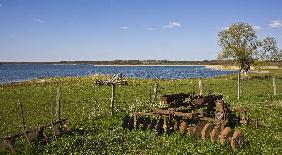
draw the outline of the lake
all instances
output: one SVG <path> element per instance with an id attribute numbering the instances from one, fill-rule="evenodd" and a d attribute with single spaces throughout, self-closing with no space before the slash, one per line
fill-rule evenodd
<path id="1" fill-rule="evenodd" d="M 0 64 L 0 83 L 5 83 L 21 81 L 29 80 L 39 78 L 57 77 L 80 76 L 84 76 L 94 74 L 96 73 L 101 74 L 114 74 L 121 73 L 127 77 L 132 77 L 150 79 L 175 79 L 192 78 L 209 77 L 213 77 L 221 75 L 232 74 L 237 72 L 235 71 L 219 70 L 208 68 L 204 66 L 99 66 L 83 64 L 76 65 L 70 64 Z"/>

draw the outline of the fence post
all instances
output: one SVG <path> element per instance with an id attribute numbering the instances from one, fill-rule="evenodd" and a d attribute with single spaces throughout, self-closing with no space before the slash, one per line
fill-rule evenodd
<path id="1" fill-rule="evenodd" d="M 275 78 L 274 76 L 273 79 L 273 95 L 276 95 L 277 93 L 276 85 Z"/>
<path id="2" fill-rule="evenodd" d="M 158 88 L 159 90 L 159 84 L 157 81 L 154 86 L 153 94 L 152 101 L 154 103 L 155 103 L 157 96 L 158 91 L 159 92 Z"/>
<path id="3" fill-rule="evenodd" d="M 115 95 L 115 84 L 112 84 L 112 91 L 111 104 L 112 116 L 114 113 L 114 109 Z"/>
<path id="4" fill-rule="evenodd" d="M 56 114 L 56 119 L 59 120 L 61 119 L 61 115 L 60 117 L 61 113 L 61 109 L 60 96 L 61 94 L 60 87 L 57 87 L 56 92 L 56 112 L 55 116 Z"/>
<path id="5" fill-rule="evenodd" d="M 237 86 L 237 99 L 240 99 L 240 80 L 241 76 L 239 71 L 238 75 Z"/>
<path id="6" fill-rule="evenodd" d="M 199 95 L 203 95 L 203 83 L 201 79 L 199 81 Z"/>
<path id="7" fill-rule="evenodd" d="M 22 120 L 22 124 L 23 130 L 22 128 L 25 137 L 27 140 L 30 145 L 30 142 L 27 135 L 26 131 L 26 127 L 24 115 L 24 112 L 22 102 L 21 104 L 20 100 L 18 100 L 19 106 L 20 104 L 21 114 Z"/>

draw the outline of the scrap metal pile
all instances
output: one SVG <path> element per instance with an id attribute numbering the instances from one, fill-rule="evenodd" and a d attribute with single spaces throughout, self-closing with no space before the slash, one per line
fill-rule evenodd
<path id="1" fill-rule="evenodd" d="M 205 143 L 208 137 L 214 143 L 219 140 L 221 144 L 230 143 L 233 150 L 236 150 L 242 147 L 244 143 L 244 136 L 241 130 L 233 128 L 242 124 L 247 125 L 249 121 L 246 109 L 240 108 L 235 108 L 231 109 L 228 104 L 224 103 L 222 95 L 212 95 L 204 96 L 196 95 L 192 92 L 187 94 L 180 93 L 182 94 L 163 95 L 161 98 L 161 102 L 165 104 L 165 108 L 157 108 L 153 109 L 149 112 L 134 112 L 130 115 L 125 116 L 122 123 L 123 128 L 131 129 L 154 129 L 160 134 L 165 132 L 170 133 L 177 130 L 181 135 L 187 134 L 190 136 L 194 136 L 201 139 Z"/>

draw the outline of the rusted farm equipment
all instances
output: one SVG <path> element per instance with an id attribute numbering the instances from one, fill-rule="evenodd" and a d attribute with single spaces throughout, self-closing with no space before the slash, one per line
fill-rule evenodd
<path id="1" fill-rule="evenodd" d="M 28 130 L 14 134 L 8 136 L 2 139 L 2 143 L 0 145 L 0 149 L 8 151 L 14 154 L 16 151 L 15 144 L 16 140 L 17 140 L 21 138 L 25 138 L 28 142 L 29 143 L 37 142 L 46 143 L 52 139 L 62 135 L 63 134 L 70 132 L 69 122 L 68 119 L 64 119 L 57 121 L 46 124 L 39 127 Z M 51 129 L 51 136 L 46 133 L 47 129 Z"/>
<path id="2" fill-rule="evenodd" d="M 55 122 L 53 119 L 53 107 L 51 102 L 50 110 L 52 118 L 51 117 L 50 123 L 42 125 L 38 127 L 27 130 L 26 127 L 24 113 L 24 109 L 22 104 L 19 99 L 18 101 L 20 106 L 21 111 L 22 125 L 23 128 L 21 132 L 7 136 L 1 139 L 0 148 L 2 150 L 7 151 L 13 154 L 17 153 L 16 152 L 16 141 L 20 139 L 25 139 L 29 144 L 37 142 L 44 144 L 45 144 L 51 140 L 51 139 L 56 138 L 62 135 L 70 132 L 71 130 L 69 126 L 69 120 L 67 119 L 61 119 L 60 115 L 61 111 L 60 94 L 60 89 L 61 88 L 57 87 L 56 104 L 56 111 L 55 116 L 57 117 Z"/>
<path id="3" fill-rule="evenodd" d="M 124 116 L 122 124 L 123 128 L 131 129 L 155 129 L 159 133 L 165 133 L 163 132 L 171 133 L 174 131 L 179 131 L 182 135 L 186 134 L 202 139 L 204 144 L 209 136 L 213 144 L 219 139 L 221 144 L 230 143 L 233 150 L 241 148 L 244 143 L 244 136 L 241 130 L 233 128 L 242 124 L 246 125 L 249 121 L 246 109 L 241 108 L 231 109 L 228 104 L 224 103 L 222 95 L 212 95 L 204 96 L 196 95 L 192 92 L 187 94 L 180 93 L 182 94 L 163 95 L 161 98 L 161 102 L 166 106 L 163 108 L 156 108 L 148 112 L 134 112 L 130 115 Z"/>

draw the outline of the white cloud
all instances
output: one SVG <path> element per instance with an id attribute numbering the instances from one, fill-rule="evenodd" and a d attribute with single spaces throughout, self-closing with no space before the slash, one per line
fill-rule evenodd
<path id="1" fill-rule="evenodd" d="M 280 20 L 273 20 L 269 25 L 270 27 L 275 28 L 282 27 L 282 24 Z"/>
<path id="2" fill-rule="evenodd" d="M 226 30 L 229 29 L 229 26 L 223 27 L 224 26 L 220 27 L 215 28 L 220 31 Z"/>
<path id="3" fill-rule="evenodd" d="M 120 29 L 123 30 L 128 30 L 130 28 L 126 26 L 121 26 Z"/>
<path id="4" fill-rule="evenodd" d="M 261 30 L 261 27 L 256 25 L 254 26 L 252 26 L 255 31 L 257 31 Z"/>
<path id="5" fill-rule="evenodd" d="M 45 21 L 39 18 L 33 18 L 33 21 L 39 23 L 45 23 Z"/>
<path id="6" fill-rule="evenodd" d="M 164 28 L 174 28 L 181 27 L 181 23 L 177 22 L 173 21 L 175 22 L 170 22 L 166 25 L 161 26 Z"/>

